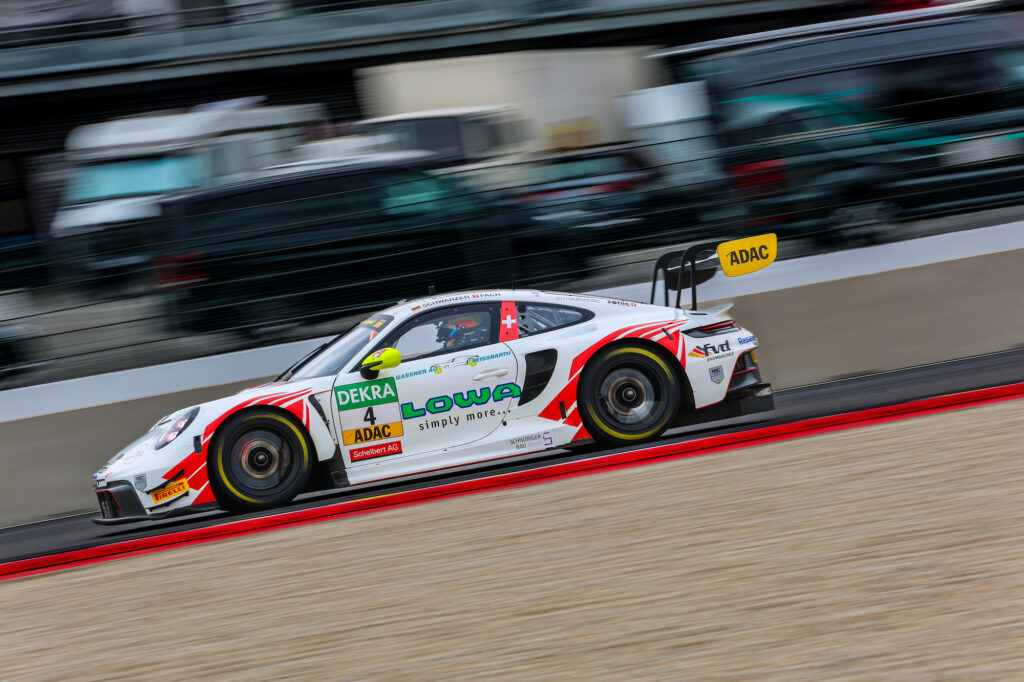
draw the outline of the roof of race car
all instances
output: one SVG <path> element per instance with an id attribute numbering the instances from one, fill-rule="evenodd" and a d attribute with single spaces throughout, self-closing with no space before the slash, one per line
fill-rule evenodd
<path id="1" fill-rule="evenodd" d="M 556 292 L 531 289 L 497 289 L 491 290 L 464 291 L 433 295 L 413 300 L 406 300 L 380 312 L 388 314 L 402 315 L 411 312 L 458 303 L 474 303 L 497 302 L 505 300 L 522 300 L 526 298 L 553 303 L 599 303 L 615 299 L 599 296 L 566 292 Z"/>

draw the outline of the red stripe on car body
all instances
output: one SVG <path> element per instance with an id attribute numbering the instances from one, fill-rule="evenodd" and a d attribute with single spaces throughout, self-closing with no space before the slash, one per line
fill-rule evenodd
<path id="1" fill-rule="evenodd" d="M 678 320 L 668 320 L 625 327 L 609 334 L 576 356 L 571 363 L 569 380 L 550 403 L 537 416 L 554 421 L 563 421 L 568 424 L 569 422 L 563 419 L 559 403 L 563 403 L 567 408 L 576 402 L 578 380 L 583 367 L 588 360 L 598 351 L 610 342 L 621 339 L 637 337 L 647 332 L 669 324 L 678 323 Z M 567 412 L 567 417 L 573 416 Z"/>

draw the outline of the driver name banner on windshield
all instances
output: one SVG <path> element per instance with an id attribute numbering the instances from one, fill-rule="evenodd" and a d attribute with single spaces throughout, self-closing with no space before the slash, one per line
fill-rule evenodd
<path id="1" fill-rule="evenodd" d="M 388 315 L 381 315 L 383 316 L 372 317 L 362 321 L 359 326 L 371 329 L 370 338 L 376 338 L 380 331 L 393 317 Z"/>
<path id="2" fill-rule="evenodd" d="M 348 446 L 380 440 L 399 437 L 403 434 L 398 395 L 393 378 L 384 378 L 378 380 L 362 382 L 334 387 L 335 395 L 338 407 L 344 445 Z"/>

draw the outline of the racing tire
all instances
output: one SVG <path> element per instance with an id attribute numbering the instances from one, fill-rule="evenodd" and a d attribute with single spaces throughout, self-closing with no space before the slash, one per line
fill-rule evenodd
<path id="1" fill-rule="evenodd" d="M 248 511 L 273 507 L 286 504 L 305 488 L 314 469 L 315 461 L 314 447 L 307 433 L 295 420 L 276 411 L 258 409 L 245 412 L 229 420 L 216 436 L 208 456 L 209 482 L 219 505 L 229 511 Z"/>
<path id="2" fill-rule="evenodd" d="M 681 382 L 676 372 L 662 355 L 647 347 L 636 345 L 619 345 L 601 350 L 587 365 L 581 378 L 577 399 L 580 415 L 587 430 L 596 441 L 606 444 L 624 444 L 641 442 L 657 438 L 676 420 L 681 404 Z"/>

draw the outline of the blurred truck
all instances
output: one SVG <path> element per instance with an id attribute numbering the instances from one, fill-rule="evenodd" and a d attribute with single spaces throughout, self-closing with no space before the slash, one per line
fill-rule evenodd
<path id="1" fill-rule="evenodd" d="M 233 331 L 260 338 L 300 324 L 343 317 L 407 297 L 465 288 L 488 288 L 520 282 L 541 284 L 543 255 L 554 250 L 561 268 L 573 269 L 576 255 L 559 237 L 540 233 L 538 226 L 520 223 L 522 213 L 498 208 L 487 197 L 467 190 L 456 178 L 431 172 L 431 154 L 387 152 L 335 159 L 332 163 L 305 162 L 256 179 L 177 194 L 162 201 L 161 231 L 166 237 L 157 248 L 156 268 L 166 322 L 188 332 Z"/>
<path id="2" fill-rule="evenodd" d="M 148 114 L 77 127 L 68 136 L 65 155 L 72 166 L 67 190 L 50 228 L 56 259 L 74 277 L 108 275 L 145 267 L 152 257 L 146 246 L 160 240 L 146 233 L 152 226 L 147 222 L 160 214 L 159 199 L 172 193 L 215 186 L 254 177 L 260 168 L 294 160 L 294 148 L 304 140 L 308 128 L 327 119 L 323 105 L 259 106 L 260 97 L 200 105 L 185 112 Z"/>
<path id="3" fill-rule="evenodd" d="M 648 143 L 626 148 L 622 143 L 649 136 L 622 101 L 636 91 L 646 92 L 658 84 L 661 66 L 645 58 L 650 49 L 643 47 L 604 48 L 518 52 L 393 64 L 357 70 L 359 90 L 364 109 L 374 117 L 356 123 L 355 131 L 386 140 L 385 149 L 424 149 L 434 153 L 437 165 L 459 175 L 477 189 L 506 191 L 520 207 L 535 209 L 535 220 L 549 231 L 567 230 L 592 255 L 629 246 L 681 241 L 695 223 L 724 224 L 720 217 L 707 213 L 728 205 L 721 190 L 727 188 L 723 177 L 708 174 L 714 167 L 680 164 L 693 150 L 666 145 L 656 136 Z M 623 174 L 627 175 L 609 183 L 606 179 Z"/>

